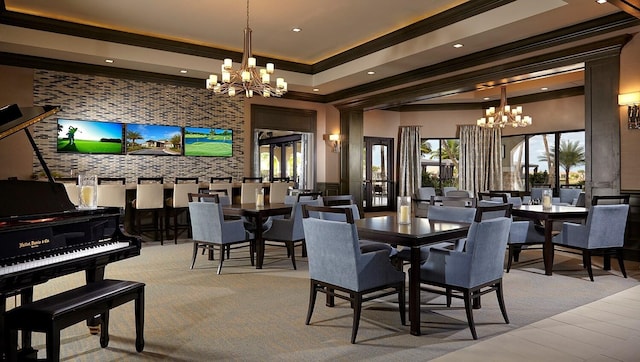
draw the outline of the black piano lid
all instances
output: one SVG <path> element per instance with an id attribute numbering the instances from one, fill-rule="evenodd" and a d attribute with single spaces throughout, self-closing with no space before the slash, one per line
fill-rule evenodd
<path id="1" fill-rule="evenodd" d="M 60 106 L 53 106 L 49 105 L 32 107 L 19 107 L 15 104 L 11 105 L 7 105 L 0 108 L 0 140 L 44 119 L 56 113 L 60 110 Z"/>

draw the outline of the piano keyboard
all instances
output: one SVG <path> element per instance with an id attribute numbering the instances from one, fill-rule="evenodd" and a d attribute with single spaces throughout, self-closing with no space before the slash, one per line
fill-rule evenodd
<path id="1" fill-rule="evenodd" d="M 59 263 L 66 261 L 94 255 L 131 246 L 129 242 L 110 242 L 108 243 L 104 243 L 94 244 L 84 249 L 80 249 L 62 253 L 57 255 L 52 255 L 45 258 L 18 263 L 16 264 L 0 266 L 0 276 L 22 271 L 49 265 Z"/>

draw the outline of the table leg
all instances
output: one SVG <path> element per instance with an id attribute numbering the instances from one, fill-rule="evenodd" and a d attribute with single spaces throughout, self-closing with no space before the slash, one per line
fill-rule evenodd
<path id="1" fill-rule="evenodd" d="M 420 326 L 421 323 L 420 318 L 420 253 L 420 247 L 415 247 L 411 248 L 409 278 L 409 309 L 410 333 L 417 336 L 421 335 Z"/>
<path id="2" fill-rule="evenodd" d="M 545 239 L 543 247 L 543 256 L 545 271 L 545 275 L 552 275 L 553 264 L 554 254 L 554 249 L 552 241 L 553 221 L 549 219 L 544 220 L 544 225 Z"/>
<path id="3" fill-rule="evenodd" d="M 262 228 L 263 222 L 262 217 L 259 213 L 255 218 L 256 227 L 255 231 L 256 255 L 257 255 L 256 260 L 256 269 L 262 269 L 265 251 L 265 245 L 262 234 L 263 232 Z"/>

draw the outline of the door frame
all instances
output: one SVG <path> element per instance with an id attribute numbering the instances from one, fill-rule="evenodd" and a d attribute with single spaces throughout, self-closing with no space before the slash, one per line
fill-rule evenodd
<path id="1" fill-rule="evenodd" d="M 394 170 L 395 169 L 394 162 L 395 155 L 394 150 L 394 138 L 380 137 L 374 137 L 364 136 L 363 147 L 365 157 L 364 161 L 365 165 L 365 173 L 363 181 L 363 210 L 367 212 L 386 211 L 393 210 L 395 206 L 395 198 L 396 192 Z M 385 145 L 387 148 L 387 156 L 388 164 L 386 167 L 386 180 L 378 181 L 386 184 L 387 191 L 386 194 L 386 204 L 378 206 L 374 205 L 374 183 L 376 183 L 372 178 L 372 169 L 373 159 L 371 151 L 374 145 Z"/>

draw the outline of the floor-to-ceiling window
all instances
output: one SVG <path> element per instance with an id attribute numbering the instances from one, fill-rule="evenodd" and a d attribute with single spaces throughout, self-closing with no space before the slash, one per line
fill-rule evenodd
<path id="1" fill-rule="evenodd" d="M 560 132 L 530 135 L 522 135 L 502 137 L 503 149 L 503 188 L 507 190 L 529 190 L 533 187 L 546 186 L 556 189 L 560 187 L 583 187 L 585 175 L 585 156 L 584 152 L 585 140 L 584 131 L 573 131 L 571 132 Z"/>
<path id="2" fill-rule="evenodd" d="M 438 190 L 442 190 L 443 187 L 449 186 L 458 187 L 459 139 L 422 139 L 421 148 L 421 157 L 422 175 L 421 186 L 429 186 L 434 187 Z"/>

